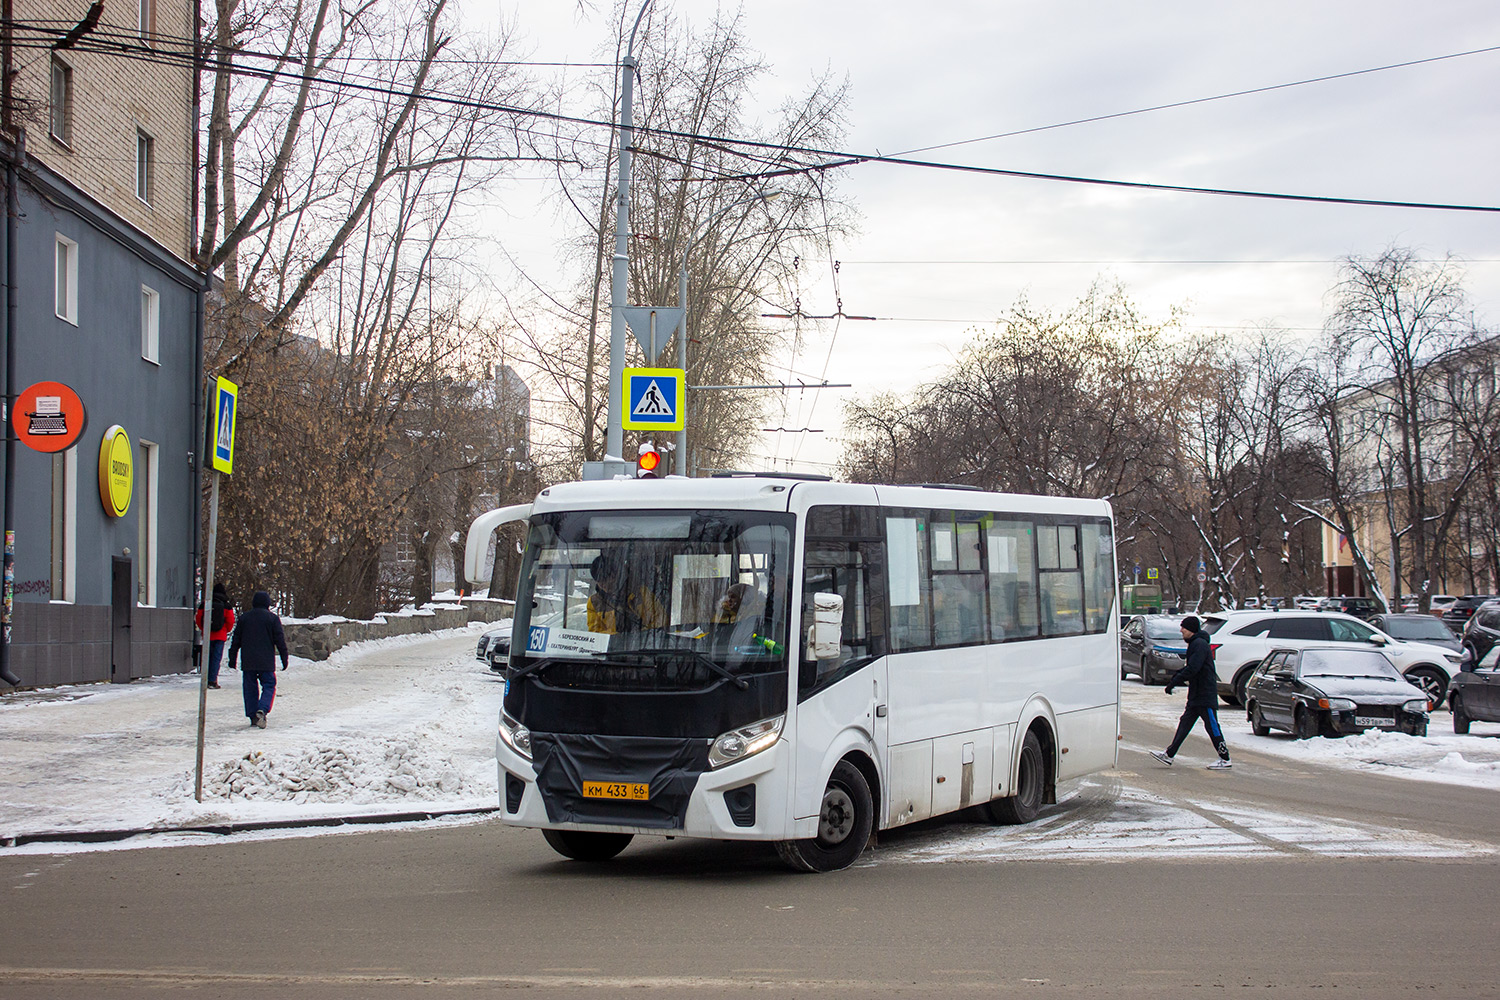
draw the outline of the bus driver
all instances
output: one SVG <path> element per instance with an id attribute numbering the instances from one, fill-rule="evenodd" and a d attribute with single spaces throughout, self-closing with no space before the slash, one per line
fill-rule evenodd
<path id="1" fill-rule="evenodd" d="M 591 563 L 591 574 L 595 582 L 595 588 L 586 605 L 589 632 L 609 634 L 663 627 L 667 621 L 667 615 L 657 598 L 646 587 L 637 587 L 626 593 L 622 569 L 617 560 L 601 554 Z"/>

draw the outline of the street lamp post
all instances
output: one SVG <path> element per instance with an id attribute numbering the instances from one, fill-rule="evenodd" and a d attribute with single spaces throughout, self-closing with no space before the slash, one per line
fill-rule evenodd
<path id="1" fill-rule="evenodd" d="M 733 209 L 749 203 L 773 201 L 783 193 L 778 190 L 751 195 L 729 204 L 715 212 L 701 225 L 691 235 L 684 250 L 679 275 L 679 307 L 682 311 L 681 324 L 678 333 L 678 368 L 683 371 L 686 379 L 688 330 L 687 306 L 688 270 L 689 256 L 697 240 L 722 216 Z M 687 476 L 686 423 L 676 434 L 676 471 L 678 475 Z M 684 383 L 683 390 L 683 404 L 686 408 L 687 387 Z"/>
<path id="2" fill-rule="evenodd" d="M 609 413 L 606 424 L 605 464 L 616 463 L 623 472 L 623 417 L 622 410 L 623 376 L 626 342 L 626 323 L 623 309 L 627 302 L 630 223 L 631 150 L 633 143 L 633 78 L 636 65 L 633 49 L 637 31 L 652 0 L 645 0 L 635 21 L 621 66 L 621 110 L 619 136 L 616 229 L 614 254 L 612 258 L 610 368 L 608 394 Z"/>

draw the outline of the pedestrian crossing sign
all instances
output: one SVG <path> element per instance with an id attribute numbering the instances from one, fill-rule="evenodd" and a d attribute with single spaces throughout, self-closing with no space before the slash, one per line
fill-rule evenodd
<path id="1" fill-rule="evenodd" d="M 685 429 L 685 409 L 684 404 L 685 373 L 682 369 L 666 368 L 625 368 L 624 373 L 625 390 L 622 396 L 622 428 L 633 430 L 679 431 Z"/>

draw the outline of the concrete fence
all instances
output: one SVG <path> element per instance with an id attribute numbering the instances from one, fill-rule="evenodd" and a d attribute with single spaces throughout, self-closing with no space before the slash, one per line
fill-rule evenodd
<path id="1" fill-rule="evenodd" d="M 482 598 L 465 598 L 456 604 L 435 604 L 419 610 L 379 615 L 369 621 L 328 618 L 305 622 L 291 621 L 283 623 L 290 654 L 317 661 L 325 660 L 335 651 L 353 642 L 464 627 L 472 622 L 498 622 L 512 618 L 514 601 Z"/>

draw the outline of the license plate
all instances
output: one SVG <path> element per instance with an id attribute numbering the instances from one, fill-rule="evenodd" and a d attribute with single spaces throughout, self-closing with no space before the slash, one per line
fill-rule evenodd
<path id="1" fill-rule="evenodd" d="M 582 787 L 583 797 L 643 801 L 649 799 L 649 785 L 644 783 L 606 782 L 596 782 L 584 781 Z"/>
<path id="2" fill-rule="evenodd" d="M 1392 727 L 1396 724 L 1394 718 L 1363 716 L 1355 716 L 1356 725 L 1374 727 Z"/>

